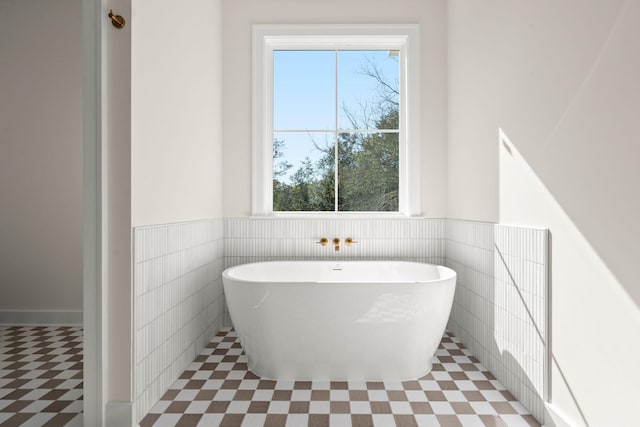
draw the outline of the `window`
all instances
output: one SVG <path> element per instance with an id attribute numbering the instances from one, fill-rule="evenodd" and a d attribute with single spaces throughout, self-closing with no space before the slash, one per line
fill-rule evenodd
<path id="1" fill-rule="evenodd" d="M 420 214 L 419 185 L 419 62 L 417 42 L 418 27 L 413 25 L 339 26 L 254 26 L 253 189 L 253 215 L 300 212 L 329 213 L 391 213 L 413 215 Z"/>

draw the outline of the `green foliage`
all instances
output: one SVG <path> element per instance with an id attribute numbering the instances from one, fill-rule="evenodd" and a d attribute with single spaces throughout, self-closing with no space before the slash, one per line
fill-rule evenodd
<path id="1" fill-rule="evenodd" d="M 399 146 L 397 133 L 374 133 L 365 135 L 359 134 L 347 136 L 358 139 L 357 143 L 351 145 L 359 149 L 351 151 L 345 160 L 339 159 L 339 179 L 340 187 L 339 192 L 341 196 L 338 205 L 340 211 L 398 211 L 399 165 Z M 397 109 L 383 117 L 380 121 L 396 121 L 395 127 L 397 128 Z M 381 127 L 379 122 L 377 127 Z"/>
<path id="2" fill-rule="evenodd" d="M 398 133 L 340 133 L 338 139 L 338 211 L 398 211 L 399 165 Z M 316 148 L 322 152 L 320 159 L 314 163 L 308 157 L 290 177 L 288 182 L 278 179 L 292 167 L 288 163 L 276 160 L 282 157 L 274 151 L 274 166 L 273 192 L 274 211 L 334 211 L 335 201 L 335 191 L 334 146 L 330 145 L 321 147 L 316 144 Z M 398 128 L 398 114 L 397 109 L 389 112 L 378 120 L 378 128 Z M 282 150 L 284 143 L 278 142 L 278 150 Z"/>
<path id="3" fill-rule="evenodd" d="M 307 157 L 295 173 L 291 176 L 290 183 L 283 183 L 274 178 L 273 183 L 274 201 L 274 211 L 332 211 L 334 203 L 333 194 L 333 175 L 317 178 L 317 174 L 312 161 Z"/>

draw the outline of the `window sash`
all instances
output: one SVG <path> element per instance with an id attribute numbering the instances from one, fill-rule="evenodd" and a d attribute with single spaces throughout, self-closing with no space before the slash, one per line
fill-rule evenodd
<path id="1" fill-rule="evenodd" d="M 273 50 L 395 50 L 400 52 L 400 106 L 399 147 L 400 152 L 399 173 L 399 214 L 407 216 L 421 215 L 420 186 L 420 136 L 419 95 L 420 91 L 419 62 L 419 25 L 253 25 L 253 170 L 252 215 L 258 216 L 273 215 L 273 146 L 273 132 L 294 131 L 290 129 L 273 130 Z M 359 132 L 381 132 L 397 130 L 366 129 Z M 357 132 L 350 129 L 337 131 L 343 133 Z M 334 132 L 335 128 L 324 131 Z M 317 212 L 304 212 L 311 215 Z M 389 216 L 388 212 L 380 213 Z"/>

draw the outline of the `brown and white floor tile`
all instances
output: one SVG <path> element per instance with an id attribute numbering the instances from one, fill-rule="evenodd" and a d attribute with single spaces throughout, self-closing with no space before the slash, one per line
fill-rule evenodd
<path id="1" fill-rule="evenodd" d="M 44 426 L 49 427 L 82 425 L 83 396 L 82 385 L 83 366 L 82 345 L 83 332 L 81 327 L 47 327 L 14 326 L 0 328 L 0 426 Z"/>
<path id="2" fill-rule="evenodd" d="M 248 370 L 247 359 L 233 330 L 226 328 L 220 332 L 144 418 L 141 427 L 197 426 L 253 427 L 270 426 L 318 426 L 369 426 L 518 427 L 528 427 L 540 425 L 516 399 L 453 336 L 445 334 L 436 354 L 431 373 L 413 381 L 278 381 L 262 379 Z"/>

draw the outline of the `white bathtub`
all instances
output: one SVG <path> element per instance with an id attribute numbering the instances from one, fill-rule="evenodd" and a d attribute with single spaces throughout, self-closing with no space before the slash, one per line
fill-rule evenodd
<path id="1" fill-rule="evenodd" d="M 249 368 L 260 377 L 287 380 L 395 380 L 416 379 L 431 371 L 431 361 L 444 332 L 452 305 L 457 273 L 446 267 L 420 263 L 389 261 L 348 261 L 339 263 L 324 261 L 289 261 L 246 264 L 230 268 L 223 272 L 224 291 L 232 321 L 248 360 Z"/>

